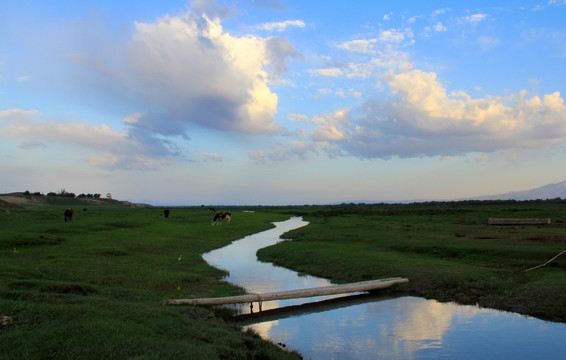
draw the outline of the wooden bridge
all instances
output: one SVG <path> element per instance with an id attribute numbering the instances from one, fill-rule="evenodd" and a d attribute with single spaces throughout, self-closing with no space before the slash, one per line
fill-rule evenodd
<path id="1" fill-rule="evenodd" d="M 236 296 L 216 298 L 171 299 L 162 301 L 162 305 L 217 305 L 241 303 L 249 303 L 258 302 L 261 310 L 261 303 L 264 301 L 288 299 L 311 297 L 359 292 L 369 291 L 387 288 L 396 284 L 409 282 L 408 279 L 399 277 L 391 278 L 328 286 L 321 287 L 282 291 L 259 294 L 251 294 Z"/>

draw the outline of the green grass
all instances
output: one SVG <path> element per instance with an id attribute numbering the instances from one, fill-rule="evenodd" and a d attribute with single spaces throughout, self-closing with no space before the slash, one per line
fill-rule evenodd
<path id="1" fill-rule="evenodd" d="M 545 267 L 527 272 L 523 270 L 544 263 L 566 248 L 566 203 L 541 202 L 487 203 L 460 203 L 362 206 L 338 206 L 308 213 L 304 218 L 310 222 L 309 226 L 289 232 L 283 236 L 293 239 L 258 251 L 258 258 L 302 272 L 327 278 L 340 283 L 399 276 L 410 278 L 410 282 L 393 290 L 445 301 L 454 301 L 465 304 L 475 304 L 518 312 L 556 321 L 566 322 L 566 256 L 560 257 Z M 553 224 L 541 226 L 488 226 L 488 217 L 509 217 L 518 218 L 551 217 Z"/>
<path id="2" fill-rule="evenodd" d="M 200 255 L 244 236 L 273 227 L 271 222 L 286 219 L 288 215 L 272 211 L 248 213 L 233 210 L 233 225 L 210 226 L 211 213 L 203 209 L 172 209 L 169 219 L 164 219 L 162 209 L 145 209 L 110 206 L 89 206 L 86 212 L 76 210 L 71 223 L 62 222 L 65 206 L 12 207 L 0 208 L 0 312 L 2 322 L 0 329 L 0 359 L 180 359 L 225 359 L 296 358 L 296 354 L 288 352 L 250 332 L 245 332 L 225 318 L 222 313 L 207 308 L 186 306 L 180 307 L 161 306 L 160 301 L 166 298 L 222 296 L 241 294 L 243 290 L 220 280 L 226 274 L 205 264 Z"/>
<path id="3" fill-rule="evenodd" d="M 164 219 L 162 209 L 99 205 L 90 205 L 85 213 L 77 203 L 67 201 L 64 205 L 14 207 L 0 203 L 0 353 L 0 359 L 290 359 L 298 356 L 235 326 L 226 311 L 190 306 L 162 306 L 159 301 L 169 298 L 228 296 L 242 294 L 244 290 L 222 281 L 223 271 L 207 266 L 200 254 L 226 245 L 232 241 L 272 227 L 271 222 L 284 220 L 293 214 L 303 215 L 311 224 L 284 235 L 291 240 L 260 250 L 260 258 L 305 273 L 321 276 L 340 283 L 398 276 L 409 277 L 410 283 L 393 287 L 388 291 L 515 311 L 545 319 L 566 322 L 566 255 L 546 266 L 529 272 L 523 270 L 543 263 L 566 248 L 566 203 L 560 202 L 419 204 L 415 205 L 311 206 L 288 208 L 258 208 L 253 214 L 232 209 L 233 225 L 210 226 L 211 213 L 201 208 L 173 208 L 169 218 Z M 487 226 L 488 217 L 552 217 L 553 224 L 544 226 Z M 63 210 L 75 203 L 75 216 L 71 223 L 63 223 Z"/>

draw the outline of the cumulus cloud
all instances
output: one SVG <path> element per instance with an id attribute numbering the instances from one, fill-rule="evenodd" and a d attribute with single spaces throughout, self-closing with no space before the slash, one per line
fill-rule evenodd
<path id="1" fill-rule="evenodd" d="M 164 17 L 153 23 L 137 23 L 135 36 L 130 51 L 130 58 L 137 79 L 142 85 L 143 96 L 157 108 L 162 109 L 166 116 L 160 117 L 160 124 L 166 123 L 174 128 L 179 124 L 194 123 L 221 130 L 251 133 L 273 133 L 281 130 L 280 126 L 273 120 L 277 109 L 278 96 L 270 90 L 267 84 L 269 75 L 263 68 L 269 64 L 270 55 L 275 52 L 283 56 L 295 56 L 294 48 L 287 46 L 270 46 L 267 39 L 251 36 L 235 37 L 223 31 L 219 18 L 211 19 L 204 14 L 200 15 L 190 13 L 183 17 Z M 279 63 L 274 66 L 277 72 L 283 71 L 284 67 Z"/>
<path id="2" fill-rule="evenodd" d="M 94 166 L 110 170 L 119 169 L 132 169 L 140 170 L 155 169 L 168 164 L 179 154 L 171 144 L 146 131 L 135 129 L 124 131 L 114 131 L 104 124 L 97 126 L 78 123 L 70 123 L 52 122 L 44 120 L 39 112 L 31 110 L 12 109 L 0 111 L 0 137 L 18 139 L 22 141 L 20 147 L 24 149 L 34 149 L 40 147 L 47 147 L 51 144 L 77 145 L 90 152 L 86 159 L 88 163 Z"/>
<path id="3" fill-rule="evenodd" d="M 345 146 L 350 153 L 362 157 L 387 157 L 391 156 L 408 157 L 447 155 L 457 155 L 472 152 L 491 152 L 503 149 L 514 148 L 528 149 L 551 146 L 562 143 L 566 140 L 566 111 L 559 93 L 548 94 L 541 98 L 537 96 L 529 97 L 525 90 L 506 97 L 491 97 L 480 99 L 474 99 L 462 92 L 448 94 L 445 88 L 436 78 L 436 74 L 415 70 L 404 73 L 389 73 L 386 78 L 389 87 L 395 96 L 382 105 L 371 104 L 357 122 L 350 141 Z"/>
<path id="4" fill-rule="evenodd" d="M 224 18 L 236 14 L 234 7 L 217 5 L 214 1 L 201 0 L 193 2 L 188 12 L 174 16 L 164 16 L 151 22 L 136 22 L 130 41 L 121 55 L 117 50 L 111 54 L 100 51 L 101 55 L 91 49 L 69 52 L 66 57 L 77 66 L 74 79 L 80 79 L 76 74 L 82 74 L 81 82 L 89 82 L 101 92 L 108 95 L 108 100 L 129 104 L 134 111 L 124 117 L 123 123 L 130 127 L 165 136 L 180 135 L 188 138 L 186 132 L 191 123 L 212 129 L 250 134 L 273 134 L 286 131 L 275 120 L 278 104 L 278 97 L 270 88 L 270 82 L 283 82 L 282 77 L 288 70 L 287 61 L 303 58 L 288 40 L 278 37 L 261 37 L 253 34 L 233 35 L 224 30 L 221 22 Z M 302 26 L 300 21 L 285 22 L 285 26 Z"/>
<path id="5" fill-rule="evenodd" d="M 525 90 L 509 95 L 474 99 L 465 92 L 448 92 L 435 73 L 412 69 L 404 72 L 388 72 L 382 77 L 391 94 L 386 100 L 368 99 L 362 108 L 355 110 L 355 116 L 351 109 L 341 109 L 333 113 L 313 117 L 307 122 L 312 126 L 304 145 L 309 151 L 300 155 L 325 153 L 330 156 L 342 156 L 347 155 L 363 158 L 371 158 L 453 156 L 471 153 L 489 153 L 498 151 L 541 149 L 566 144 L 566 109 L 560 93 L 556 92 L 542 96 L 531 95 Z M 282 160 L 298 154 L 286 150 L 285 144 L 277 146 L 277 156 L 270 156 L 271 152 L 266 152 L 262 160 Z"/>

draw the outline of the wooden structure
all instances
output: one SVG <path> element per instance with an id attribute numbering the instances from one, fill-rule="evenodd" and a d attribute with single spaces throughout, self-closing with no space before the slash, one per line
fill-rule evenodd
<path id="1" fill-rule="evenodd" d="M 546 225 L 551 223 L 551 218 L 488 218 L 488 225 Z"/>
<path id="2" fill-rule="evenodd" d="M 162 305 L 217 305 L 241 303 L 249 303 L 258 302 L 261 310 L 261 303 L 264 301 L 288 299 L 311 297 L 329 295 L 369 291 L 387 288 L 395 284 L 404 283 L 408 282 L 408 279 L 399 277 L 384 279 L 359 282 L 321 287 L 282 291 L 259 294 L 250 294 L 237 296 L 217 298 L 172 299 L 162 301 Z"/>

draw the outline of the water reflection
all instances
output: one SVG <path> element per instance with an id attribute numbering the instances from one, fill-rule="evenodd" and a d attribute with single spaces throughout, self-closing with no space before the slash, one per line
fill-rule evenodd
<path id="1" fill-rule="evenodd" d="M 566 324 L 546 322 L 516 314 L 491 310 L 473 306 L 462 306 L 414 297 L 389 298 L 378 295 L 363 294 L 338 298 L 326 297 L 265 302 L 261 314 L 250 314 L 247 306 L 239 308 L 241 324 L 252 328 L 262 336 L 276 343 L 284 343 L 301 353 L 307 359 L 533 359 L 566 359 Z M 304 277 L 286 269 L 258 262 L 255 255 L 258 249 L 282 240 L 278 238 L 283 232 L 308 224 L 298 218 L 294 218 L 284 222 L 276 223 L 276 228 L 247 237 L 203 256 L 211 265 L 228 270 L 231 274 L 225 280 L 246 288 L 248 292 L 257 293 L 331 285 L 327 280 L 309 276 Z"/>
<path id="2" fill-rule="evenodd" d="M 333 285 L 329 280 L 306 275 L 304 276 L 282 267 L 278 267 L 268 263 L 262 263 L 257 260 L 256 252 L 260 249 L 281 241 L 280 235 L 287 231 L 309 224 L 296 216 L 286 221 L 274 223 L 275 228 L 259 233 L 248 236 L 223 248 L 212 251 L 203 255 L 204 259 L 211 265 L 229 272 L 225 280 L 231 283 L 236 284 L 244 288 L 250 293 L 263 293 L 277 291 L 290 290 Z M 269 301 L 262 304 L 262 309 L 266 310 L 279 307 L 308 302 L 308 299 L 290 299 L 286 300 Z M 249 313 L 249 306 L 238 306 L 239 313 Z"/>

